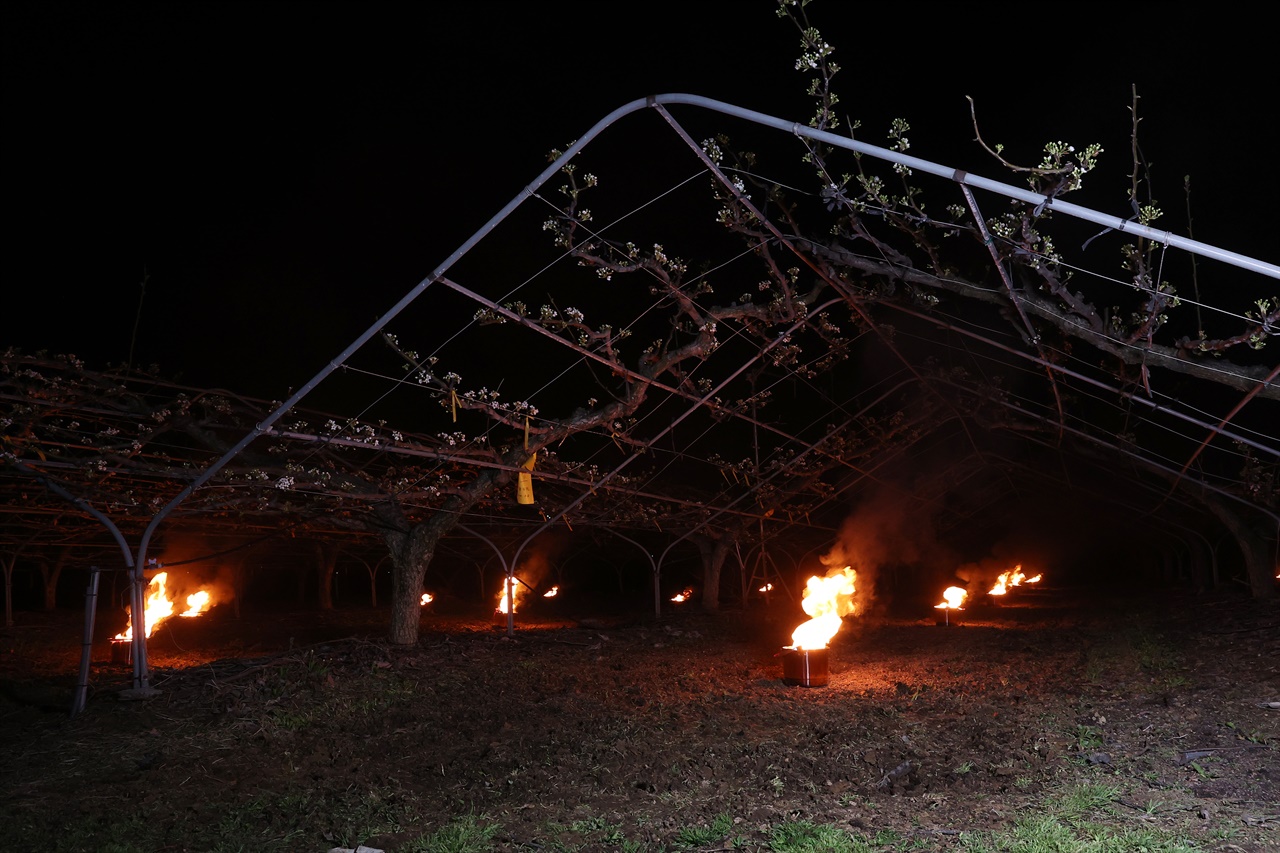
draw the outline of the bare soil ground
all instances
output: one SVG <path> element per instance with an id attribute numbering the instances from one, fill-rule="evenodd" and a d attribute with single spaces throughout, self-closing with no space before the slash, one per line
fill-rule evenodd
<path id="1" fill-rule="evenodd" d="M 1047 811 L 1070 816 L 1072 794 L 1106 795 L 1080 812 L 1079 832 L 1155 830 L 1194 849 L 1257 851 L 1280 844 L 1280 606 L 1235 598 L 1112 601 L 1102 606 L 1048 590 L 965 612 L 957 624 L 938 626 L 932 615 L 849 617 L 829 652 L 829 685 L 811 688 L 785 683 L 780 653 L 800 615 L 792 602 L 748 611 L 600 617 L 521 616 L 513 637 L 489 615 L 423 613 L 421 642 L 408 650 L 383 643 L 385 609 L 170 619 L 149 645 L 157 696 L 124 700 L 130 668 L 112 663 L 104 634 L 93 646 L 92 691 L 86 712 L 68 717 L 80 648 L 81 614 L 21 613 L 1 636 L 0 767 L 5 841 L 20 850 L 327 850 L 361 843 L 386 850 L 427 850 L 431 834 L 464 817 L 493 827 L 492 850 L 766 850 L 776 827 L 794 821 L 843 827 L 874 850 L 958 849 Z"/>

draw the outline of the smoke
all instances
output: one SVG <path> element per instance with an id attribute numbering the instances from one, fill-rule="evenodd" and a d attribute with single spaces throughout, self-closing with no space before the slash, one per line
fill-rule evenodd
<path id="1" fill-rule="evenodd" d="M 918 510 L 909 511 L 908 496 L 896 489 L 883 488 L 871 494 L 845 520 L 831 549 L 822 558 L 822 564 L 833 571 L 849 565 L 857 573 L 855 601 L 860 614 L 869 612 L 887 587 L 881 581 L 888 572 L 916 574 L 924 563 L 948 560 L 934 533 L 931 517 Z M 946 565 L 954 565 L 953 559 Z"/>
<path id="2" fill-rule="evenodd" d="M 1044 559 L 1039 553 L 1039 548 L 1011 539 L 997 543 L 993 548 L 991 555 L 976 561 L 965 563 L 955 570 L 955 576 L 965 581 L 970 595 L 985 593 L 994 586 L 1000 575 L 1021 565 L 1023 573 L 1029 576 L 1040 574 Z"/>
<path id="3" fill-rule="evenodd" d="M 994 557 L 988 557 L 981 560 L 964 564 L 955 570 L 955 576 L 966 583 L 968 591 L 971 596 L 985 592 L 992 588 L 1000 574 L 1012 568 L 1014 564 L 1002 559 Z"/>
<path id="4" fill-rule="evenodd" d="M 525 549 L 515 572 L 516 576 L 535 591 L 553 574 L 555 563 L 565 546 L 565 535 L 551 531 L 542 535 Z"/>
<path id="5" fill-rule="evenodd" d="M 235 550 L 235 544 L 214 536 L 195 534 L 177 534 L 168 536 L 157 560 L 159 570 L 167 573 L 166 588 L 176 601 L 181 602 L 189 595 L 203 590 L 210 594 L 210 607 L 235 600 L 237 585 L 236 579 L 244 557 Z"/>
<path id="6" fill-rule="evenodd" d="M 542 536 L 523 551 L 514 572 L 517 582 L 513 589 L 517 610 L 536 593 L 541 596 L 540 587 L 553 572 L 555 561 L 564 547 L 563 536 L 549 533 Z M 505 578 L 499 582 L 499 596 L 505 595 Z"/>

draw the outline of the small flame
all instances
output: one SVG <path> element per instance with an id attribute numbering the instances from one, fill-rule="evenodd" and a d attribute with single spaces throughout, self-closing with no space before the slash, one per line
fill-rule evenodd
<path id="1" fill-rule="evenodd" d="M 144 614 L 147 638 L 151 636 L 158 625 L 175 614 L 176 608 L 175 602 L 170 598 L 166 588 L 167 580 L 167 572 L 160 572 L 153 577 L 149 584 L 149 591 L 147 595 Z M 186 597 L 187 610 L 175 615 L 186 618 L 197 616 L 209 609 L 212 604 L 212 596 L 207 590 L 201 590 Z M 114 636 L 118 640 L 133 640 L 133 621 L 131 617 L 126 630 Z"/>
<path id="2" fill-rule="evenodd" d="M 944 602 L 935 605 L 935 609 L 960 609 L 967 595 L 967 591 L 958 587 L 953 586 L 946 589 L 943 594 Z"/>
<path id="3" fill-rule="evenodd" d="M 773 590 L 773 583 L 767 583 L 759 588 L 759 592 L 766 593 Z"/>
<path id="4" fill-rule="evenodd" d="M 425 592 L 421 595 L 420 602 L 420 606 L 425 606 L 433 601 L 434 597 L 429 593 Z"/>
<path id="5" fill-rule="evenodd" d="M 543 597 L 548 598 L 557 597 L 559 590 L 558 586 L 554 586 L 544 594 Z"/>
<path id="6" fill-rule="evenodd" d="M 671 598 L 670 600 L 677 603 L 684 602 L 691 599 L 694 593 L 692 588 L 688 587 Z"/>
<path id="7" fill-rule="evenodd" d="M 189 609 L 178 615 L 182 617 L 193 617 L 198 615 L 211 607 L 211 594 L 205 590 L 201 590 L 188 596 L 186 600 Z"/>
<path id="8" fill-rule="evenodd" d="M 786 648 L 809 650 L 826 648 L 829 641 L 839 630 L 843 616 L 854 613 L 856 608 L 854 600 L 856 573 L 849 565 L 840 570 L 830 573 L 825 577 L 813 576 L 808 579 L 802 600 L 802 609 L 813 618 L 796 628 L 792 635 L 792 645 Z"/>
<path id="9" fill-rule="evenodd" d="M 1028 579 L 1023 572 L 1020 564 L 1013 569 L 1000 574 L 995 584 L 987 594 L 992 595 L 1005 595 L 1010 588 L 1018 586 L 1024 583 L 1039 583 L 1042 579 L 1042 573 Z"/>

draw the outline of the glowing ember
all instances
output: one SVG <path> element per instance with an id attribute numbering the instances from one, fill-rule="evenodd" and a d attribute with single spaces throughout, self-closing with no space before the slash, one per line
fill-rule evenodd
<path id="1" fill-rule="evenodd" d="M 557 596 L 559 591 L 558 586 L 554 586 L 543 595 L 544 598 L 551 598 Z"/>
<path id="2" fill-rule="evenodd" d="M 153 577 L 149 584 L 144 615 L 147 637 L 151 637 L 157 625 L 175 614 L 176 604 L 169 596 L 166 588 L 167 572 L 160 572 Z M 212 597 L 208 591 L 201 590 L 186 597 L 187 609 L 177 615 L 184 617 L 193 617 L 208 610 L 212 604 Z M 116 635 L 115 640 L 130 640 L 134 637 L 132 617 L 125 631 Z"/>
<path id="3" fill-rule="evenodd" d="M 1005 595 L 1010 588 L 1018 586 L 1024 583 L 1039 583 L 1042 578 L 1041 573 L 1028 579 L 1023 572 L 1020 564 L 1013 569 L 1000 574 L 988 595 Z"/>
<path id="4" fill-rule="evenodd" d="M 813 576 L 808 579 L 802 601 L 802 609 L 813 618 L 796 628 L 792 635 L 792 644 L 786 648 L 812 650 L 826 648 L 828 642 L 839 630 L 843 616 L 854 613 L 856 608 L 854 600 L 856 573 L 849 565 L 840 570 L 830 573 L 825 577 Z"/>
<path id="5" fill-rule="evenodd" d="M 946 589 L 943 594 L 944 601 L 942 603 L 935 605 L 935 609 L 960 609 L 967 595 L 967 591 L 958 587 L 953 586 Z"/>
<path id="6" fill-rule="evenodd" d="M 685 588 L 685 589 L 671 598 L 670 601 L 679 603 L 687 601 L 691 599 L 694 593 L 692 588 Z"/>
<path id="7" fill-rule="evenodd" d="M 773 590 L 773 583 L 767 583 L 760 587 L 758 592 L 765 593 Z"/>
<path id="8" fill-rule="evenodd" d="M 509 596 L 512 603 L 512 612 L 518 611 L 519 602 L 526 590 L 524 584 L 514 577 L 508 577 L 504 582 L 501 594 L 498 601 L 497 612 L 504 614 L 508 613 L 508 602 Z"/>
<path id="9" fill-rule="evenodd" d="M 433 601 L 433 597 L 430 593 L 424 592 L 421 597 L 420 602 L 420 606 L 425 606 Z"/>

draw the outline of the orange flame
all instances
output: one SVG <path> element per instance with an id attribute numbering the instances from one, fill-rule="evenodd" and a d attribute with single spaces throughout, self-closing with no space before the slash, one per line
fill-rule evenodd
<path id="1" fill-rule="evenodd" d="M 430 593 L 424 592 L 420 599 L 420 605 L 425 606 L 430 603 L 435 599 L 433 597 Z"/>
<path id="2" fill-rule="evenodd" d="M 158 625 L 175 614 L 176 604 L 169 596 L 166 588 L 167 572 L 159 572 L 150 581 L 144 614 L 147 638 L 151 636 Z M 212 596 L 207 590 L 201 590 L 186 597 L 187 610 L 177 614 L 181 617 L 193 617 L 208 610 L 212 605 Z M 125 630 L 114 637 L 118 640 L 133 640 L 133 622 L 131 617 L 130 622 Z"/>
<path id="3" fill-rule="evenodd" d="M 508 590 L 510 590 L 510 597 L 512 604 L 512 612 L 518 611 L 518 605 L 526 590 L 524 584 L 514 577 L 509 577 L 504 580 L 502 591 L 498 602 L 497 611 L 504 614 L 508 613 Z"/>
<path id="4" fill-rule="evenodd" d="M 766 593 L 773 590 L 773 583 L 767 583 L 760 587 L 758 591 L 762 593 Z"/>
<path id="5" fill-rule="evenodd" d="M 684 602 L 692 598 L 694 593 L 692 587 L 688 587 L 671 598 L 670 600 L 677 603 Z"/>
<path id="6" fill-rule="evenodd" d="M 958 587 L 953 586 L 946 589 L 943 594 L 944 601 L 942 603 L 935 605 L 935 609 L 960 609 L 967 595 L 967 591 Z"/>
<path id="7" fill-rule="evenodd" d="M 557 597 L 559 590 L 558 586 L 554 586 L 543 595 L 544 598 L 548 598 Z"/>
<path id="8" fill-rule="evenodd" d="M 813 618 L 797 626 L 792 635 L 792 644 L 786 648 L 812 650 L 825 648 L 830 640 L 839 630 L 843 616 L 854 613 L 856 608 L 854 600 L 856 573 L 849 565 L 840 570 L 831 572 L 825 577 L 813 576 L 808 579 L 802 600 L 802 609 Z"/>
<path id="9" fill-rule="evenodd" d="M 188 606 L 187 610 L 179 615 L 183 617 L 194 617 L 209 609 L 211 605 L 211 596 L 209 591 L 201 590 L 188 596 L 186 602 Z"/>
<path id="10" fill-rule="evenodd" d="M 1001 574 L 988 594 L 993 595 L 1005 595 L 1010 588 L 1018 586 L 1024 583 L 1039 583 L 1042 579 L 1042 573 L 1028 579 L 1022 571 L 1020 563 L 1012 569 Z"/>

